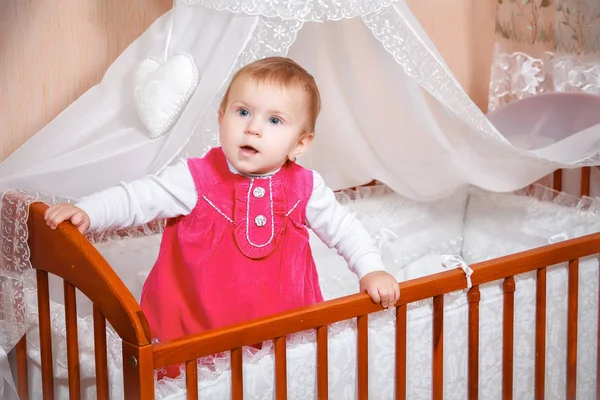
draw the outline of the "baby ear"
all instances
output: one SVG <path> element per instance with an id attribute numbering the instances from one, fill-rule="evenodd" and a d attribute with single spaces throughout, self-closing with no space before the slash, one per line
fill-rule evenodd
<path id="1" fill-rule="evenodd" d="M 288 158 L 292 161 L 296 161 L 296 159 L 303 155 L 310 147 L 313 141 L 314 137 L 314 132 L 309 132 L 311 133 L 306 133 L 301 136 L 297 143 L 295 148 L 290 154 Z"/>

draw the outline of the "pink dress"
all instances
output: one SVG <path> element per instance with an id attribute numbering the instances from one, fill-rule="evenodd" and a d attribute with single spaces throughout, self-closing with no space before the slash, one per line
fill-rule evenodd
<path id="1" fill-rule="evenodd" d="M 216 148 L 200 159 L 190 159 L 188 163 L 198 194 L 197 204 L 189 215 L 169 220 L 163 235 L 158 258 L 143 287 L 141 305 L 154 337 L 163 341 L 268 315 L 323 301 L 316 269 L 309 244 L 309 235 L 306 224 L 305 210 L 313 189 L 313 173 L 293 163 L 288 163 L 270 177 L 247 177 L 230 172 L 225 156 L 220 148 Z"/>

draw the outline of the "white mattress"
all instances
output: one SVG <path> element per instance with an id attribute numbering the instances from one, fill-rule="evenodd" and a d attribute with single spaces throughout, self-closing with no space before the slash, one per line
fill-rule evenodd
<path id="1" fill-rule="evenodd" d="M 414 204 L 379 187 L 341 195 L 341 200 L 356 211 L 367 227 L 379 239 L 387 267 L 400 281 L 444 270 L 439 263 L 441 254 L 462 254 L 468 263 L 492 258 L 545 244 L 549 242 L 600 231 L 600 218 L 594 210 L 583 211 L 582 206 L 571 198 L 560 198 L 555 202 L 539 200 L 548 194 L 542 191 L 528 198 L 475 191 L 458 193 L 450 199 L 430 204 Z M 567 276 L 564 264 L 551 267 L 548 276 L 546 399 L 565 398 Z M 593 398 L 595 390 L 597 330 L 598 258 L 583 259 L 580 266 L 578 376 L 577 384 L 578 398 Z M 489 399 L 501 398 L 502 340 L 502 300 L 501 281 L 481 287 L 480 322 L 480 398 Z M 467 394 L 467 303 L 463 292 L 446 295 L 444 321 L 444 399 L 464 399 Z M 535 275 L 530 273 L 517 277 L 516 306 L 514 397 L 520 399 L 533 399 L 535 336 Z M 429 399 L 431 395 L 431 300 L 409 306 L 407 354 L 407 396 L 411 399 Z M 381 312 L 370 316 L 369 331 L 370 397 L 377 399 L 393 399 L 395 313 Z M 353 320 L 331 326 L 329 348 L 329 384 L 331 399 L 350 399 L 356 396 L 356 337 Z M 97 244 L 98 248 L 138 297 L 144 278 L 156 257 L 159 235 Z M 315 357 L 316 349 L 313 332 L 294 335 L 288 342 L 288 391 L 291 399 L 316 399 Z M 358 288 L 356 278 L 346 268 L 343 259 L 313 238 L 313 248 L 325 297 L 332 298 L 356 292 Z M 244 357 L 245 399 L 273 398 L 274 376 L 272 347 L 268 345 L 258 352 L 246 351 Z M 93 375 L 93 341 L 88 300 L 80 296 L 78 310 L 82 316 L 79 325 L 81 371 L 87 398 L 94 398 Z M 200 398 L 230 399 L 229 359 L 215 359 L 216 370 L 199 367 Z M 68 398 L 63 322 L 60 289 L 54 291 L 55 374 L 62 377 L 55 382 L 57 398 Z M 111 330 L 108 334 L 111 398 L 123 398 L 119 339 Z M 35 328 L 28 335 L 31 376 L 30 385 L 31 399 L 41 398 L 39 357 Z M 185 380 L 181 377 L 175 380 L 163 380 L 156 384 L 157 399 L 185 399 Z"/>

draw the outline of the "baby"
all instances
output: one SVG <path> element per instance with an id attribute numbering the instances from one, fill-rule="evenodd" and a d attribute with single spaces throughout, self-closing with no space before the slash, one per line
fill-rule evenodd
<path id="1" fill-rule="evenodd" d="M 323 301 L 316 268 L 310 249 L 308 228 L 312 229 L 324 243 L 337 249 L 360 280 L 360 290 L 365 291 L 384 308 L 392 308 L 399 298 L 399 289 L 396 279 L 385 271 L 380 253 L 373 239 L 354 216 L 338 203 L 320 175 L 297 164 L 296 160 L 309 149 L 314 137 L 315 125 L 320 108 L 320 96 L 313 77 L 291 59 L 275 57 L 257 61 L 237 71 L 223 99 L 218 114 L 221 147 L 210 150 L 204 157 L 184 160 L 166 168 L 158 175 L 113 187 L 84 198 L 77 205 L 61 204 L 49 208 L 44 217 L 52 229 L 67 219 L 82 232 L 141 225 L 158 218 L 168 218 L 157 260 L 143 287 L 141 305 L 156 341 L 163 341 L 308 305 Z"/>

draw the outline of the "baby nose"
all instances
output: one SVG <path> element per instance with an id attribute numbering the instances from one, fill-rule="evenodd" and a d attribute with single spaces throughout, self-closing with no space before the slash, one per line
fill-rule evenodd
<path id="1" fill-rule="evenodd" d="M 253 124 L 249 124 L 246 129 L 246 134 L 257 136 L 260 136 L 261 134 L 259 127 Z"/>

